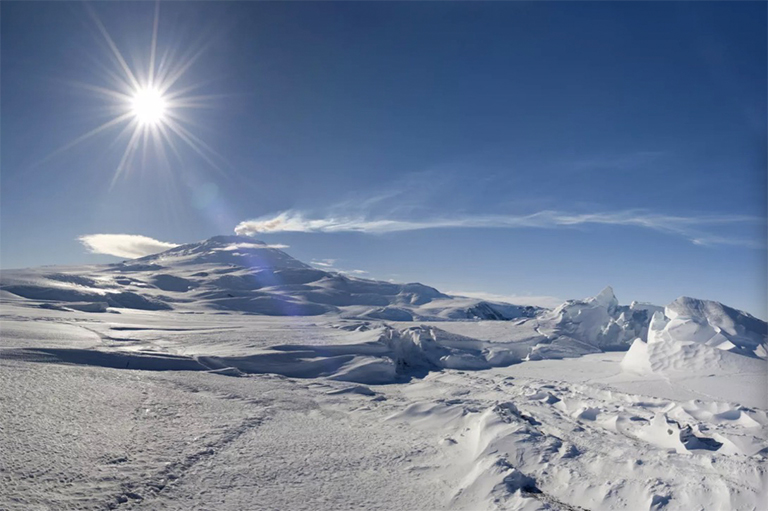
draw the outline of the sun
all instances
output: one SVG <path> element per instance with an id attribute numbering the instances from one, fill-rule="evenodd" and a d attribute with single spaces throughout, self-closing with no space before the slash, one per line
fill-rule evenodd
<path id="1" fill-rule="evenodd" d="M 166 100 L 158 89 L 150 87 L 137 89 L 132 98 L 130 104 L 131 112 L 137 121 L 142 125 L 157 125 L 164 121 L 168 104 Z"/>
<path id="2" fill-rule="evenodd" d="M 87 3 L 83 4 L 107 46 L 109 62 L 104 66 L 104 84 L 98 84 L 75 82 L 76 85 L 107 100 L 105 111 L 108 118 L 105 122 L 52 152 L 45 159 L 50 158 L 108 130 L 122 126 L 116 140 L 127 140 L 122 155 L 113 176 L 111 186 L 115 185 L 118 178 L 133 167 L 135 156 L 140 152 L 142 156 L 142 165 L 146 165 L 147 157 L 156 157 L 155 162 L 170 168 L 167 149 L 182 162 L 181 146 L 185 146 L 215 169 L 221 171 L 221 163 L 227 165 L 226 159 L 207 144 L 186 126 L 196 125 L 192 112 L 197 109 L 212 108 L 214 100 L 226 95 L 200 95 L 192 93 L 202 87 L 205 82 L 182 81 L 191 67 L 211 44 L 202 39 L 188 47 L 184 53 L 178 56 L 172 47 L 158 54 L 158 38 L 160 2 L 156 1 L 155 5 L 148 59 L 135 59 L 136 62 L 146 62 L 147 66 L 140 69 L 131 67 L 93 8 Z M 150 146 L 157 151 L 153 154 L 148 152 Z"/>

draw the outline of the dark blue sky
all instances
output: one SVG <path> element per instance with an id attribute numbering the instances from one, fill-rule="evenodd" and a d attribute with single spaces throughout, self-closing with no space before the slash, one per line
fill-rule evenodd
<path id="1" fill-rule="evenodd" d="M 54 151 L 117 115 L 114 105 L 82 84 L 112 87 L 108 72 L 121 73 L 83 3 L 1 3 L 2 267 L 109 261 L 111 257 L 87 253 L 77 237 L 97 233 L 140 234 L 178 244 L 232 231 L 242 220 L 283 218 L 283 227 L 256 237 L 292 246 L 286 251 L 304 260 L 333 258 L 338 269 L 361 269 L 380 279 L 419 280 L 446 290 L 569 298 L 593 294 L 612 283 L 621 301 L 636 299 L 665 303 L 682 294 L 714 299 L 766 316 L 766 4 L 761 2 L 319 3 L 182 2 L 160 4 L 158 50 L 174 65 L 203 50 L 175 87 L 200 86 L 192 94 L 210 95 L 205 108 L 184 110 L 189 130 L 222 158 L 205 151 L 218 169 L 177 139 L 179 152 L 163 164 L 154 148 L 139 156 L 112 182 L 128 138 L 117 125 L 61 152 Z M 90 5 L 135 73 L 147 69 L 155 5 L 147 2 Z"/>

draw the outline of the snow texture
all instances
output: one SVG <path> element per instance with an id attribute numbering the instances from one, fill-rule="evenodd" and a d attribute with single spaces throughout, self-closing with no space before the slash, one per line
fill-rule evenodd
<path id="1" fill-rule="evenodd" d="M 719 303 L 683 297 L 664 307 L 638 303 L 621 306 L 610 286 L 591 299 L 571 300 L 551 310 L 449 296 L 422 284 L 399 284 L 356 278 L 312 268 L 278 249 L 249 238 L 222 236 L 120 264 L 3 271 L 0 275 L 0 473 L 0 509 L 222 509 L 292 509 L 641 510 L 764 509 L 768 484 L 768 414 L 765 322 Z"/>

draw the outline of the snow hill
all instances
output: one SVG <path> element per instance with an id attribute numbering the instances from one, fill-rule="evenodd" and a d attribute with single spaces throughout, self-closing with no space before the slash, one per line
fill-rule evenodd
<path id="1" fill-rule="evenodd" d="M 550 342 L 539 345 L 531 354 L 531 358 L 557 358 L 557 356 L 568 356 L 578 346 L 583 353 L 605 351 L 626 350 L 635 339 L 646 337 L 651 314 L 664 308 L 653 305 L 634 302 L 628 306 L 620 306 L 612 288 L 608 286 L 594 297 L 581 300 L 568 300 L 550 312 L 539 313 L 539 331 L 546 334 Z"/>
<path id="2" fill-rule="evenodd" d="M 644 374 L 656 373 L 663 374 L 685 373 L 694 374 L 702 372 L 713 373 L 760 373 L 766 371 L 768 324 L 749 315 L 713 301 L 682 297 L 669 304 L 663 311 L 655 311 L 648 327 L 646 337 L 636 339 L 622 361 L 622 367 L 629 371 Z"/>

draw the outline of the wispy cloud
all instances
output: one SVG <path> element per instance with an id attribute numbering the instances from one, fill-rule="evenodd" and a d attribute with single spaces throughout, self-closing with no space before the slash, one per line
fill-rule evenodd
<path id="1" fill-rule="evenodd" d="M 312 265 L 321 267 L 325 268 L 329 268 L 333 267 L 333 266 L 336 261 L 335 259 L 325 259 L 319 260 L 313 259 L 310 264 Z"/>
<path id="2" fill-rule="evenodd" d="M 313 259 L 310 264 L 324 271 L 337 273 L 341 274 L 361 277 L 370 273 L 364 270 L 358 269 L 346 270 L 337 267 L 336 262 L 339 260 L 327 258 L 328 259 Z"/>
<path id="3" fill-rule="evenodd" d="M 133 259 L 161 252 L 178 246 L 177 244 L 160 241 L 146 236 L 127 234 L 93 234 L 80 236 L 79 241 L 92 253 L 112 255 L 117 257 Z"/>
<path id="4" fill-rule="evenodd" d="M 728 244 L 755 247 L 762 247 L 758 240 L 734 238 L 713 234 L 710 229 L 719 227 L 760 222 L 765 219 L 741 215 L 680 216 L 653 213 L 643 210 L 630 210 L 590 213 L 572 213 L 550 210 L 546 210 L 527 215 L 473 215 L 411 219 L 402 219 L 382 217 L 370 218 L 363 215 L 353 216 L 331 215 L 313 218 L 300 211 L 288 210 L 275 215 L 240 222 L 234 230 L 239 235 L 255 235 L 263 233 L 290 232 L 317 232 L 334 233 L 338 232 L 385 233 L 443 228 L 552 228 L 588 225 L 606 225 L 638 227 L 680 236 L 700 245 Z"/>
<path id="5" fill-rule="evenodd" d="M 482 299 L 483 300 L 497 302 L 503 302 L 518 305 L 529 305 L 547 308 L 553 308 L 558 306 L 565 301 L 553 296 L 518 295 L 514 294 L 499 294 L 482 292 L 464 291 L 447 291 L 446 293 L 451 295 Z"/>
<path id="6" fill-rule="evenodd" d="M 259 243 L 234 243 L 224 246 L 225 247 L 214 248 L 213 251 L 234 251 L 238 250 L 261 249 L 269 248 L 276 249 L 282 249 L 289 248 L 289 245 L 281 244 L 266 244 L 258 242 Z"/>

